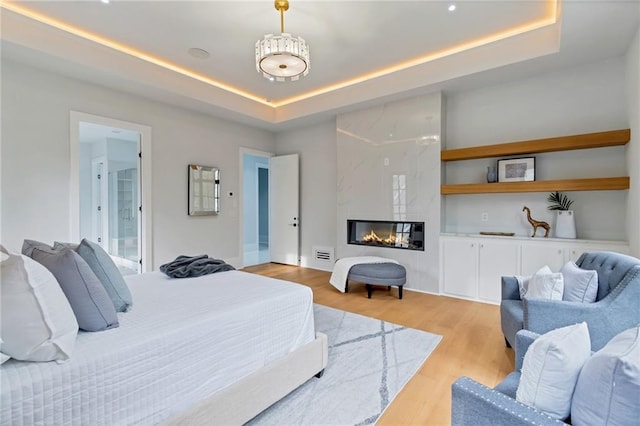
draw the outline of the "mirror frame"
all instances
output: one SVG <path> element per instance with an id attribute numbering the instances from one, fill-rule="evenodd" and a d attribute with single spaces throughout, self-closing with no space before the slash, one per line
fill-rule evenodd
<path id="1" fill-rule="evenodd" d="M 218 168 L 192 164 L 188 164 L 188 214 L 191 216 L 216 215 L 220 213 L 220 172 Z"/>

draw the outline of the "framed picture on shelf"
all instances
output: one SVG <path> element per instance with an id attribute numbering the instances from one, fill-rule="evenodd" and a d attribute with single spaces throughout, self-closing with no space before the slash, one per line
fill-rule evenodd
<path id="1" fill-rule="evenodd" d="M 497 161 L 498 167 L 498 182 L 510 182 L 531 181 L 535 181 L 535 157 L 527 157 L 523 158 L 516 158 L 499 160 Z"/>

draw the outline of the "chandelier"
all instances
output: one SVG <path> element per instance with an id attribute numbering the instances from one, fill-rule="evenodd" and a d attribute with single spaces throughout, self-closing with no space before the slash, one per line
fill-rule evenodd
<path id="1" fill-rule="evenodd" d="M 256 68 L 258 72 L 262 73 L 264 77 L 272 81 L 277 81 L 282 82 L 287 80 L 294 81 L 298 80 L 301 76 L 305 76 L 309 73 L 310 63 L 309 49 L 304 39 L 300 37 L 295 37 L 290 34 L 284 32 L 284 12 L 289 9 L 289 4 L 288 0 L 275 0 L 274 5 L 276 10 L 280 11 L 281 25 L 281 34 L 277 35 L 269 34 L 265 35 L 263 39 L 256 42 L 255 48 L 256 62 Z"/>

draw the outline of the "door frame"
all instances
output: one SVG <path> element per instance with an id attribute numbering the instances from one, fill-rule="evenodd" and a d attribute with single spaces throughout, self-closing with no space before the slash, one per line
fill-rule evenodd
<path id="1" fill-rule="evenodd" d="M 138 176 L 141 182 L 140 187 L 139 201 L 143 207 L 140 213 L 140 244 L 139 248 L 142 262 L 140 270 L 146 272 L 153 270 L 152 193 L 152 163 L 151 158 L 152 148 L 151 127 L 144 125 L 71 110 L 70 115 L 70 172 L 69 227 L 70 231 L 69 240 L 73 242 L 78 242 L 80 238 L 80 218 L 79 163 L 80 139 L 79 128 L 80 122 L 88 122 L 132 131 L 140 133 L 139 152 L 141 156 L 138 160 L 140 171 Z"/>
<path id="2" fill-rule="evenodd" d="M 109 227 L 108 220 L 105 220 L 104 213 L 108 211 L 109 205 L 108 198 L 108 164 L 105 156 L 92 159 L 92 174 L 91 178 L 92 184 L 92 201 L 91 205 L 92 213 L 92 240 L 108 251 L 108 237 Z M 95 218 L 97 206 L 100 206 L 100 212 L 101 216 L 99 229 L 96 228 Z M 102 167 L 99 169 L 101 176 L 100 181 L 96 183 L 96 174 L 101 163 Z M 94 239 L 99 233 L 101 240 Z M 100 195 L 99 200 L 97 194 L 99 193 Z"/>
<path id="3" fill-rule="evenodd" d="M 245 266 L 244 261 L 244 205 L 243 201 L 244 175 L 244 154 L 270 158 L 275 156 L 275 153 L 267 152 L 244 147 L 240 147 L 239 150 L 239 189 L 238 194 L 241 194 L 237 197 L 238 203 L 239 243 L 239 262 L 242 268 Z"/>

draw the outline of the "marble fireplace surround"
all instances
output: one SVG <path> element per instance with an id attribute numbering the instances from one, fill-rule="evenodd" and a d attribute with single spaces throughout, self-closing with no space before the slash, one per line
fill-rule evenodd
<path id="1" fill-rule="evenodd" d="M 441 171 L 440 157 L 443 101 L 440 92 L 388 103 L 358 111 L 341 114 L 337 117 L 337 219 L 336 257 L 363 256 L 377 256 L 395 259 L 407 269 L 407 288 L 432 293 L 439 293 L 439 247 L 441 198 L 440 193 Z M 394 250 L 387 247 L 347 244 L 347 220 L 355 218 L 374 221 L 424 222 L 424 250 Z"/>

